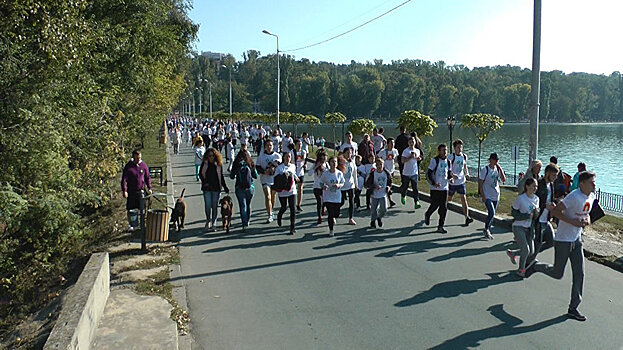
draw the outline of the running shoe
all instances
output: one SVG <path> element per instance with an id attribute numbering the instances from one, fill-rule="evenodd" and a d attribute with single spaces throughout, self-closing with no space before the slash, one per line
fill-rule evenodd
<path id="1" fill-rule="evenodd" d="M 301 212 L 304 210 L 300 207 L 302 206 L 297 206 L 296 209 L 297 212 Z"/>
<path id="2" fill-rule="evenodd" d="M 443 227 L 440 226 L 438 227 L 436 232 L 439 233 L 445 234 L 447 233 L 447 229 L 446 231 Z"/>
<path id="3" fill-rule="evenodd" d="M 378 227 L 382 227 L 383 225 L 382 219 L 381 218 L 377 218 Z"/>
<path id="4" fill-rule="evenodd" d="M 335 231 L 331 230 L 329 232 L 329 237 L 333 237 L 334 236 L 334 232 Z"/>
<path id="5" fill-rule="evenodd" d="M 371 228 L 375 229 L 376 227 L 376 223 L 373 221 L 371 221 L 370 226 Z"/>
<path id="6" fill-rule="evenodd" d="M 430 218 L 429 216 L 425 214 L 424 221 L 427 226 L 430 225 Z"/>
<path id="7" fill-rule="evenodd" d="M 356 225 L 356 224 L 355 220 L 351 218 L 349 221 L 349 225 Z"/>
<path id="8" fill-rule="evenodd" d="M 277 219 L 277 223 L 280 228 L 282 225 L 282 219 L 278 214 Z"/>
<path id="9" fill-rule="evenodd" d="M 401 196 L 401 201 L 402 205 L 406 205 L 406 196 Z"/>
<path id="10" fill-rule="evenodd" d="M 582 314 L 576 309 L 569 308 L 567 314 L 568 317 L 580 321 L 586 321 L 586 316 Z"/>
<path id="11" fill-rule="evenodd" d="M 465 225 L 467 226 L 473 222 L 474 220 L 474 219 L 468 216 L 468 217 L 465 218 Z"/>
<path id="12" fill-rule="evenodd" d="M 414 208 L 414 209 L 418 209 L 421 208 L 420 202 L 419 201 L 415 201 Z"/>
<path id="13" fill-rule="evenodd" d="M 517 264 L 516 259 L 516 257 L 510 249 L 509 248 L 506 252 L 506 253 L 510 260 L 512 264 Z"/>
<path id="14" fill-rule="evenodd" d="M 320 217 L 318 217 L 317 221 L 317 225 L 320 225 L 322 222 L 322 218 Z"/>
<path id="15" fill-rule="evenodd" d="M 520 269 L 516 271 L 516 275 L 522 278 L 525 278 L 525 269 Z"/>

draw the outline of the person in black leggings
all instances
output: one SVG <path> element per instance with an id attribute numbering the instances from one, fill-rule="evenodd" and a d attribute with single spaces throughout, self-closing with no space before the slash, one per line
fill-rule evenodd
<path id="1" fill-rule="evenodd" d="M 343 150 L 343 158 L 338 156 L 338 160 L 340 164 L 339 168 L 343 173 L 345 182 L 344 185 L 341 189 L 342 195 L 341 201 L 341 205 L 343 206 L 347 196 L 349 205 L 348 209 L 349 219 L 349 225 L 357 225 L 353 218 L 354 204 L 354 191 L 356 186 L 357 172 L 357 167 L 355 161 L 351 157 L 352 149 L 348 147 Z"/>
<path id="2" fill-rule="evenodd" d="M 324 149 L 320 148 L 316 153 L 316 161 L 314 165 L 310 171 L 310 175 L 313 175 L 314 182 L 313 189 L 313 193 L 316 200 L 317 223 L 319 226 L 322 222 L 322 216 L 324 213 L 324 208 L 322 196 L 323 191 L 322 186 L 320 183 L 320 179 L 323 173 L 328 170 L 328 166 L 326 163 L 327 159 L 327 155 Z"/>
<path id="3" fill-rule="evenodd" d="M 325 171 L 321 177 L 320 182 L 323 189 L 323 201 L 327 207 L 328 215 L 329 237 L 334 235 L 333 227 L 334 229 L 335 219 L 338 215 L 341 203 L 341 193 L 340 189 L 344 184 L 344 178 L 342 172 L 337 169 L 337 160 L 334 156 L 329 159 L 329 170 Z"/>

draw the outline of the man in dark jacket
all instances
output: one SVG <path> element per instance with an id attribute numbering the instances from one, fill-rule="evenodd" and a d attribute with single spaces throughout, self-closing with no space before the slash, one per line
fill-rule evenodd
<path id="1" fill-rule="evenodd" d="M 151 193 L 151 182 L 149 173 L 149 169 L 145 163 L 141 159 L 141 154 L 139 150 L 134 150 L 132 153 L 132 158 L 124 167 L 121 180 L 121 186 L 124 198 L 127 198 L 126 207 L 128 214 L 129 231 L 133 230 L 130 210 L 135 209 L 144 210 L 144 204 L 141 198 L 146 186 L 149 193 Z"/>

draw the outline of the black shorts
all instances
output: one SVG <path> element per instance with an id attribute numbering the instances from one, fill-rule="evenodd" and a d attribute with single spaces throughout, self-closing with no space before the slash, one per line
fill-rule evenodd
<path id="1" fill-rule="evenodd" d="M 126 205 L 126 210 L 136 209 L 140 209 L 140 200 L 142 192 L 143 191 L 140 191 L 136 192 L 128 192 L 128 195 Z"/>

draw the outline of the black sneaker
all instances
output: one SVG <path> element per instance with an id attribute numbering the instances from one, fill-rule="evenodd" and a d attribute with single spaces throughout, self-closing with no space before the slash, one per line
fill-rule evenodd
<path id="1" fill-rule="evenodd" d="M 282 225 L 282 218 L 279 216 L 277 216 L 277 223 L 280 228 Z"/>
<path id="2" fill-rule="evenodd" d="M 390 200 L 390 206 L 388 207 L 392 208 L 397 205 L 396 204 L 396 203 Z"/>
<path id="3" fill-rule="evenodd" d="M 371 221 L 370 226 L 371 228 L 375 229 L 376 227 L 376 223 L 373 221 Z"/>
<path id="4" fill-rule="evenodd" d="M 377 218 L 377 222 L 379 227 L 382 227 L 383 225 L 381 218 Z"/>
<path id="5" fill-rule="evenodd" d="M 424 221 L 427 226 L 430 225 L 430 217 L 425 214 Z"/>
<path id="6" fill-rule="evenodd" d="M 587 318 L 576 309 L 573 309 L 569 308 L 567 314 L 568 317 L 579 321 L 586 321 Z"/>
<path id="7" fill-rule="evenodd" d="M 297 231 L 293 229 L 289 231 L 288 235 L 294 235 L 296 232 Z"/>
<path id="8" fill-rule="evenodd" d="M 465 225 L 467 226 L 473 222 L 474 220 L 474 219 L 470 217 L 466 217 L 465 220 Z"/>
<path id="9" fill-rule="evenodd" d="M 296 209 L 297 212 L 301 212 L 304 210 L 300 207 L 302 206 L 297 206 Z"/>
<path id="10" fill-rule="evenodd" d="M 446 231 L 443 227 L 439 226 L 441 227 L 438 227 L 436 232 L 440 233 L 445 234 L 447 233 L 447 229 Z"/>

